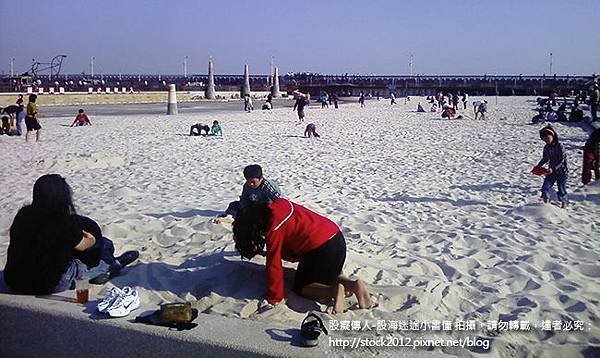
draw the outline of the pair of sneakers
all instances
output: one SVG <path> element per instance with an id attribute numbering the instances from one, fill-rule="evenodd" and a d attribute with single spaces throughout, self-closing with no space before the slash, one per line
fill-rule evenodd
<path id="1" fill-rule="evenodd" d="M 140 301 L 138 291 L 126 285 L 122 290 L 117 287 L 113 287 L 98 304 L 97 307 L 98 311 L 102 313 L 106 313 L 111 317 L 125 317 L 132 311 L 140 307 Z"/>

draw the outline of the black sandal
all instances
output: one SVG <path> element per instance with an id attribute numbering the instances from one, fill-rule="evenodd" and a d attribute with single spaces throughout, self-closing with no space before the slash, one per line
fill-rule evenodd
<path id="1" fill-rule="evenodd" d="M 318 345 L 318 339 L 322 331 L 328 336 L 328 332 L 321 318 L 316 315 L 316 314 L 311 312 L 305 318 L 302 322 L 301 327 L 301 334 L 304 346 L 309 347 L 313 347 Z"/>
<path id="2" fill-rule="evenodd" d="M 89 283 L 92 284 L 101 285 L 106 283 L 113 278 L 119 275 L 121 269 L 125 267 L 133 262 L 139 258 L 139 252 L 134 250 L 126 252 L 115 259 L 115 263 L 109 268 L 108 272 L 103 273 L 89 280 Z"/>

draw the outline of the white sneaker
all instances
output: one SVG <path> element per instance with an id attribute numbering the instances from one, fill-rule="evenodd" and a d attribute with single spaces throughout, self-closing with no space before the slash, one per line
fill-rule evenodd
<path id="1" fill-rule="evenodd" d="M 123 317 L 127 316 L 130 312 L 140 307 L 140 301 L 138 293 L 136 289 L 130 289 L 129 292 L 122 291 L 124 292 L 116 298 L 106 311 L 111 317 Z"/>
<path id="2" fill-rule="evenodd" d="M 122 295 L 124 290 L 131 290 L 131 288 L 126 286 L 122 290 L 115 286 L 115 287 L 112 288 L 98 304 L 97 306 L 97 310 L 102 313 L 105 313 L 106 311 L 115 300 L 118 296 Z"/>

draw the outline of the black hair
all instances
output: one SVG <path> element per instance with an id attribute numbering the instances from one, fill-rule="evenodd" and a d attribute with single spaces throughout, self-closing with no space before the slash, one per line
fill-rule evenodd
<path id="1" fill-rule="evenodd" d="M 257 203 L 244 208 L 239 211 L 233 223 L 233 231 L 236 251 L 237 250 L 243 258 L 251 259 L 263 250 L 266 244 L 265 233 L 269 221 L 272 215 L 272 212 L 267 203 Z"/>
<path id="2" fill-rule="evenodd" d="M 262 169 L 260 165 L 256 164 L 252 164 L 245 167 L 243 172 L 245 179 L 257 178 L 260 179 L 263 177 Z"/>
<path id="3" fill-rule="evenodd" d="M 33 189 L 33 198 L 32 207 L 48 214 L 63 215 L 76 214 L 72 199 L 72 190 L 64 178 L 57 174 L 47 174 L 39 178 L 35 183 Z"/>
<path id="4" fill-rule="evenodd" d="M 559 141 L 557 132 L 554 129 L 551 125 L 547 125 L 539 131 L 540 140 L 541 139 L 543 140 L 545 135 L 548 134 L 552 135 L 553 137 L 553 139 L 551 143 L 553 145 L 557 143 Z"/>
<path id="5" fill-rule="evenodd" d="M 213 125 L 217 125 L 220 123 L 216 120 L 214 120 L 213 123 Z"/>
<path id="6" fill-rule="evenodd" d="M 29 97 L 29 101 L 31 102 L 35 102 L 37 98 L 37 95 L 35 94 L 30 94 Z"/>
<path id="7" fill-rule="evenodd" d="M 78 112 L 79 113 L 84 113 L 84 110 L 83 109 L 79 109 Z"/>

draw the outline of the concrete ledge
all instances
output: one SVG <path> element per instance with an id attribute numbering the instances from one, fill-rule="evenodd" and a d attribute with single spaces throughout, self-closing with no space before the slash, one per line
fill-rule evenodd
<path id="1" fill-rule="evenodd" d="M 151 312 L 143 307 L 131 313 L 129 317 L 109 319 L 97 313 L 95 309 L 97 301 L 93 300 L 84 305 L 73 303 L 73 291 L 47 296 L 29 296 L 10 293 L 3 280 L 0 271 L 0 357 L 33 357 L 37 356 L 70 357 L 76 356 L 91 357 L 190 357 L 199 356 L 222 357 L 251 357 L 258 356 L 291 357 L 353 356 L 376 355 L 384 357 L 436 357 L 447 356 L 439 352 L 414 350 L 409 348 L 375 349 L 345 349 L 329 346 L 328 336 L 322 335 L 319 346 L 310 348 L 302 347 L 299 327 L 289 327 L 249 320 L 202 314 L 194 321 L 198 326 L 190 331 L 177 331 L 162 327 L 133 323 L 135 316 Z M 342 332 L 329 332 L 332 338 L 343 338 Z"/>
<path id="2" fill-rule="evenodd" d="M 194 322 L 199 325 L 190 331 L 177 331 L 162 327 L 133 323 L 134 317 L 153 310 L 142 307 L 123 318 L 109 319 L 99 315 L 95 309 L 97 301 L 92 299 L 85 305 L 73 303 L 74 291 L 48 296 L 32 296 L 13 294 L 6 286 L 0 272 L 0 357 L 27 357 L 42 356 L 64 357 L 68 356 L 101 357 L 122 357 L 127 356 L 160 357 L 212 356 L 220 357 L 277 356 L 292 357 L 334 355 L 341 355 L 341 350 L 336 353 L 329 348 L 325 338 L 318 347 L 306 348 L 300 345 L 299 329 L 248 320 L 201 314 Z"/>

